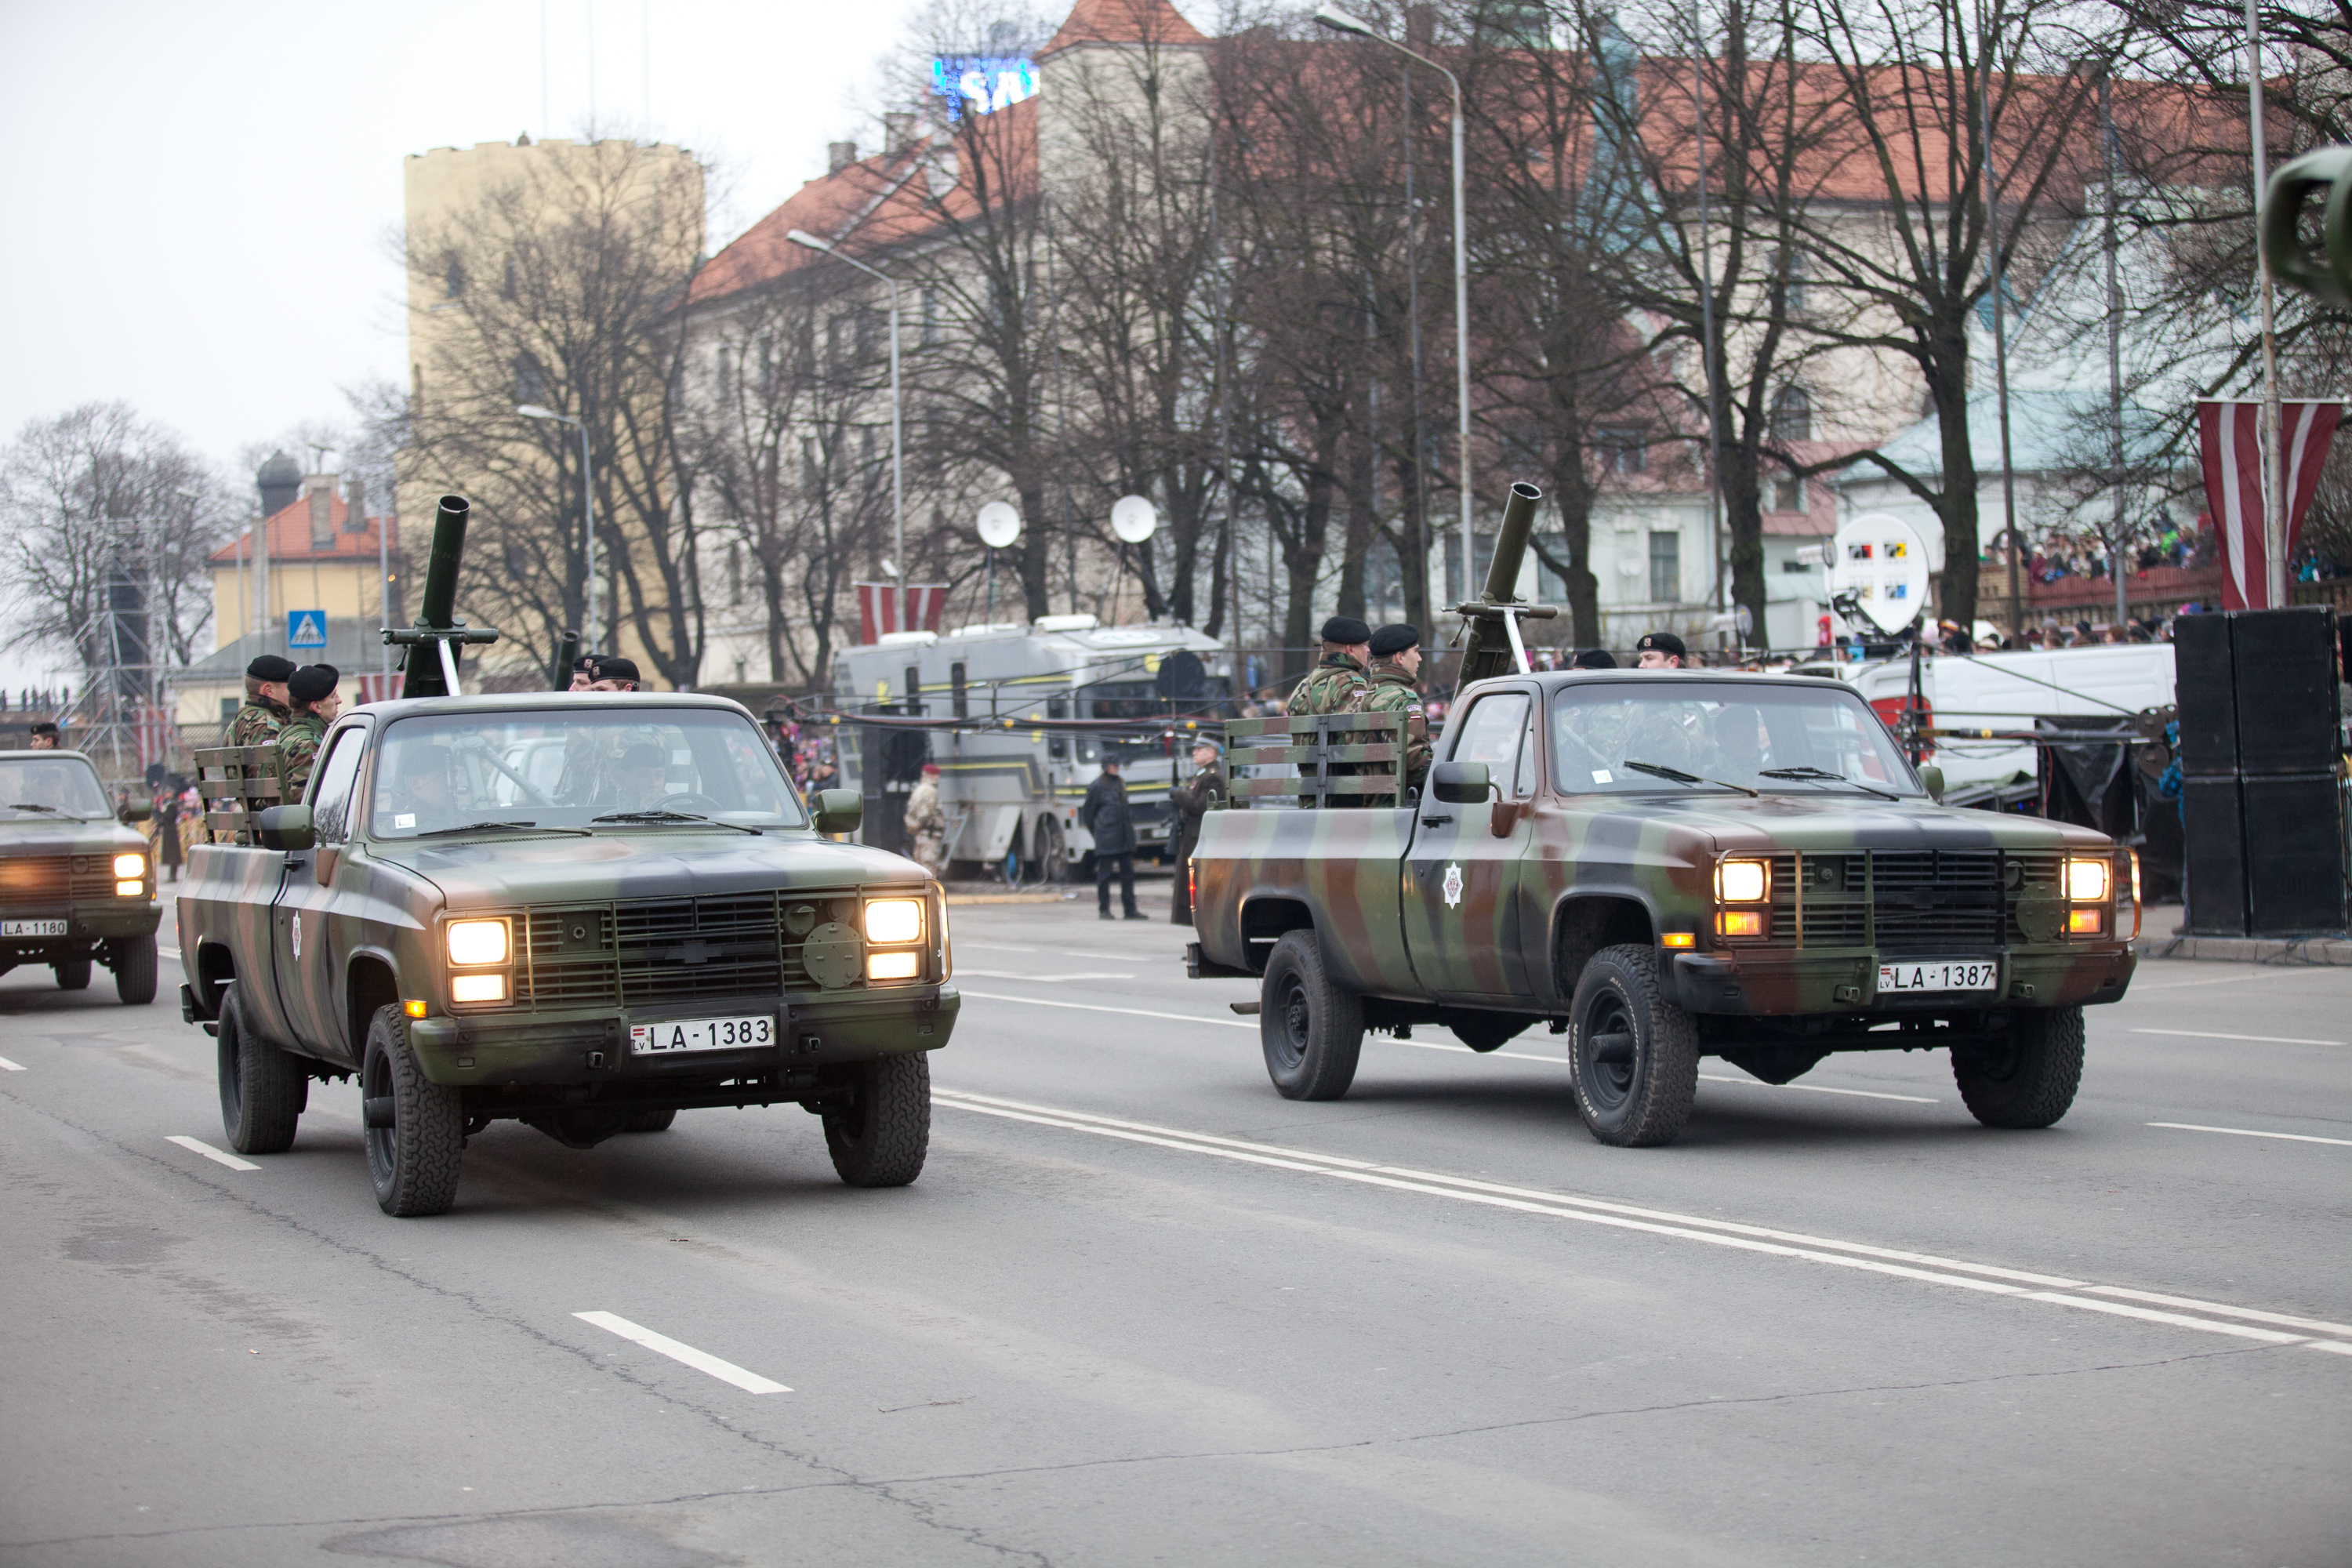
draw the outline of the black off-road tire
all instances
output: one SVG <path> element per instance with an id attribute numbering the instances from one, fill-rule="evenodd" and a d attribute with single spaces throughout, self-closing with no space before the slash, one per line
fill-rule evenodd
<path id="1" fill-rule="evenodd" d="M 675 1121 L 677 1111 L 675 1106 L 637 1110 L 630 1113 L 622 1129 L 625 1133 L 656 1132 L 667 1130 Z"/>
<path id="2" fill-rule="evenodd" d="M 1458 1040 L 1475 1052 L 1485 1053 L 1496 1050 L 1524 1031 L 1532 1020 L 1502 1014 L 1459 1016 L 1448 1026 Z"/>
<path id="3" fill-rule="evenodd" d="M 847 1185 L 873 1188 L 907 1185 L 917 1179 L 925 1163 L 930 1121 L 930 1089 L 927 1052 L 913 1052 L 889 1056 L 857 1065 L 853 1070 L 854 1101 L 845 1110 L 824 1113 L 823 1120 L 826 1146 L 838 1176 Z"/>
<path id="4" fill-rule="evenodd" d="M 257 1037 L 251 1030 L 240 998 L 241 986 L 233 984 L 224 989 L 217 1022 L 216 1052 L 219 1093 L 226 1142 L 239 1154 L 274 1154 L 289 1149 L 295 1139 L 299 1117 L 306 1108 L 310 1077 L 299 1059 Z"/>
<path id="5" fill-rule="evenodd" d="M 1285 1099 L 1335 1101 L 1346 1095 L 1358 1068 L 1365 1027 L 1361 998 L 1330 982 L 1316 935 L 1309 930 L 1286 932 L 1275 945 L 1264 973 L 1260 1010 L 1262 1048 L 1270 1079 Z"/>
<path id="6" fill-rule="evenodd" d="M 369 1027 L 361 1076 L 362 1101 L 391 1100 L 392 1126 L 362 1128 L 369 1169 L 380 1209 L 395 1217 L 421 1217 L 445 1213 L 454 1205 L 465 1138 L 462 1092 L 456 1087 L 435 1084 L 423 1074 L 408 1039 L 407 1020 L 397 1003 L 379 1008 Z"/>
<path id="7" fill-rule="evenodd" d="M 158 989 L 158 950 L 153 933 L 121 939 L 115 946 L 113 967 L 119 1001 L 126 1005 L 151 1005 Z"/>
<path id="8" fill-rule="evenodd" d="M 93 962 L 89 956 L 56 962 L 51 965 L 58 988 L 61 991 L 73 992 L 87 990 L 92 978 Z"/>
<path id="9" fill-rule="evenodd" d="M 1603 949 L 1591 959 L 1579 981 L 1571 1006 L 1570 1056 L 1572 1089 L 1580 1114 L 1596 1141 L 1620 1147 L 1656 1146 L 1670 1142 L 1685 1126 L 1695 1101 L 1699 1055 L 1697 1028 L 1692 1016 L 1663 994 L 1655 951 L 1644 945 L 1622 944 Z"/>
<path id="10" fill-rule="evenodd" d="M 2004 1044 L 1990 1047 L 1956 1047 L 1952 1053 L 1953 1076 L 1964 1103 L 1978 1121 L 1990 1128 L 2036 1129 L 2051 1126 L 2065 1115 L 2078 1090 L 2085 1053 L 2085 1026 L 2082 1006 L 2023 1012 Z"/>

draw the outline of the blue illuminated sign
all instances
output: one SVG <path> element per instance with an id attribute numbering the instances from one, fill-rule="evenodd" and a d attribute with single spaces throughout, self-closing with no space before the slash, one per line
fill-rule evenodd
<path id="1" fill-rule="evenodd" d="M 1039 89 L 1034 62 L 1024 58 L 936 58 L 933 62 L 933 91 L 948 100 L 950 120 L 957 119 L 967 105 L 976 113 L 986 114 L 1035 96 Z"/>

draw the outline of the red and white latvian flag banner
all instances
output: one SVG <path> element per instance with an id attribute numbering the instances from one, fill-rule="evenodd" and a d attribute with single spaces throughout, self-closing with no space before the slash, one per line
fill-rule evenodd
<path id="1" fill-rule="evenodd" d="M 896 584 L 885 583 L 856 582 L 856 586 L 858 600 L 861 626 L 860 643 L 872 645 L 880 636 L 906 629 L 938 632 L 947 595 L 946 584 L 908 584 L 905 587 L 906 626 L 898 625 Z"/>
<path id="2" fill-rule="evenodd" d="M 2271 608 L 2259 443 L 2260 403 L 2252 400 L 2199 401 L 2197 407 L 2203 475 L 2210 513 L 2221 536 L 2224 610 Z M 2344 406 L 2336 402 L 2287 401 L 2281 404 L 2280 449 L 2286 508 L 2286 548 L 2290 560 Z"/>

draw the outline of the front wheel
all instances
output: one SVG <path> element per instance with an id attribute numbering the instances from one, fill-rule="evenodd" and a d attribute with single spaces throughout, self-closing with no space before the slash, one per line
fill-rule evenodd
<path id="1" fill-rule="evenodd" d="M 464 1140 L 462 1097 L 458 1088 L 434 1084 L 422 1071 L 408 1040 L 407 1019 L 397 1003 L 379 1008 L 369 1028 L 362 1071 L 363 1137 L 371 1177 L 380 1208 L 394 1217 L 425 1216 L 446 1212 L 454 1204 Z"/>
<path id="2" fill-rule="evenodd" d="M 140 1005 L 152 1003 L 158 985 L 158 953 L 155 935 L 152 933 L 122 939 L 115 950 L 113 965 L 119 1001 L 124 1005 Z"/>
<path id="3" fill-rule="evenodd" d="M 1285 934 L 1275 945 L 1265 972 L 1260 1009 L 1262 1048 L 1271 1081 L 1285 1099 L 1333 1101 L 1347 1094 L 1358 1068 L 1365 1027 L 1360 997 L 1330 982 L 1314 932 L 1296 931 Z"/>
<path id="4" fill-rule="evenodd" d="M 2065 1115 L 2078 1089 L 2085 1052 L 2085 1023 L 2080 1005 L 2022 1013 L 2006 1037 L 1989 1046 L 1956 1047 L 1951 1054 L 1954 1077 L 1962 1100 L 1973 1116 L 1984 1126 L 2009 1129 L 2036 1129 L 2051 1126 Z"/>
<path id="5" fill-rule="evenodd" d="M 93 966 L 90 957 L 83 957 L 59 961 L 51 965 L 58 988 L 61 991 L 73 992 L 88 989 L 91 980 Z"/>
<path id="6" fill-rule="evenodd" d="M 915 1052 L 887 1057 L 857 1065 L 852 1077 L 853 1099 L 848 1108 L 823 1115 L 827 1150 L 841 1181 L 856 1187 L 905 1186 L 917 1179 L 926 1160 L 930 1116 L 930 1092 L 927 1054 Z"/>
<path id="7" fill-rule="evenodd" d="M 294 1142 L 299 1117 L 307 1106 L 309 1074 L 297 1058 L 257 1037 L 249 1027 L 241 999 L 241 986 L 233 984 L 225 988 L 216 1024 L 216 1056 L 219 1090 L 225 1133 L 231 1147 L 239 1154 L 272 1154 L 287 1151 Z"/>
<path id="8" fill-rule="evenodd" d="M 1601 950 L 1586 964 L 1571 1005 L 1571 1085 L 1580 1113 L 1592 1137 L 1604 1143 L 1622 1147 L 1662 1145 L 1672 1141 L 1685 1126 L 1695 1101 L 1698 1058 L 1696 1025 L 1688 1013 L 1664 997 L 1659 981 L 1655 952 L 1645 945 L 1622 944 Z"/>

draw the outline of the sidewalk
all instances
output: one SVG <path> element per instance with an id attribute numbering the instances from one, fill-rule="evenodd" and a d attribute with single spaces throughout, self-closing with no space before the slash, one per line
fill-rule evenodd
<path id="1" fill-rule="evenodd" d="M 2352 966 L 2352 939 L 2336 935 L 2296 939 L 2197 936 L 2179 933 L 2185 912 L 2179 905 L 2148 905 L 2144 912 L 2140 936 L 2133 946 L 2144 958 L 2269 963 L 2288 966 Z"/>

